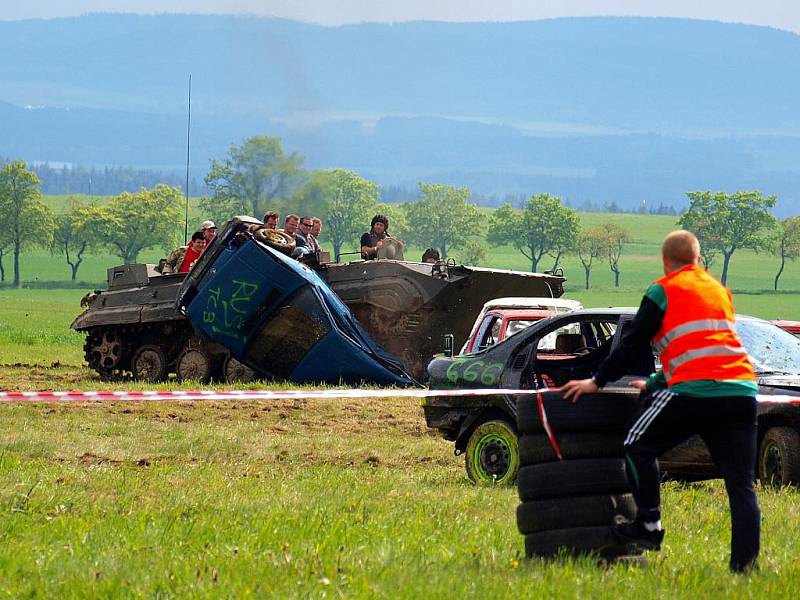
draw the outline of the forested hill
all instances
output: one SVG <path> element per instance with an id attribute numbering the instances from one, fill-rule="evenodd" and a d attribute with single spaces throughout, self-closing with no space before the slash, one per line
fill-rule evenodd
<path id="1" fill-rule="evenodd" d="M 366 24 L 330 27 L 253 17 L 93 15 L 70 19 L 0 22 L 0 138 L 0 155 L 84 164 L 119 164 L 178 169 L 185 160 L 186 78 L 193 75 L 194 163 L 200 171 L 232 143 L 254 134 L 280 135 L 288 147 L 304 154 L 310 167 L 349 167 L 384 184 L 412 185 L 422 177 L 467 184 L 484 194 L 544 190 L 568 196 L 575 202 L 679 202 L 686 189 L 755 187 L 781 195 L 783 203 L 800 198 L 800 120 L 796 105 L 800 85 L 800 36 L 768 28 L 676 19 L 628 18 L 575 18 L 516 23 L 450 23 Z"/>

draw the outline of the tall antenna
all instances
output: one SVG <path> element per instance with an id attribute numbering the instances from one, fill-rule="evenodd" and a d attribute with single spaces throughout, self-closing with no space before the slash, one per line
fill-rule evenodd
<path id="1" fill-rule="evenodd" d="M 185 196 L 185 221 L 184 244 L 188 244 L 188 222 L 189 200 L 189 177 L 190 155 L 190 138 L 191 116 L 191 84 L 192 78 L 190 73 L 188 84 L 188 110 L 187 133 L 186 167 Z"/>

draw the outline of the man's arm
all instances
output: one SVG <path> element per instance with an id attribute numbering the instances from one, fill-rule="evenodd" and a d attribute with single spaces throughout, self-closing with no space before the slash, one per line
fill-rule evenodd
<path id="1" fill-rule="evenodd" d="M 184 247 L 179 247 L 172 251 L 168 256 L 165 261 L 164 265 L 162 269 L 162 274 L 171 274 L 176 272 L 180 265 L 178 263 L 183 260 L 184 252 L 183 254 Z"/>
<path id="2" fill-rule="evenodd" d="M 362 235 L 361 242 L 361 249 L 362 257 L 366 259 L 377 256 L 377 250 L 379 246 L 371 247 L 371 238 L 368 232 Z M 377 244 L 381 244 L 380 240 Z"/>
<path id="3" fill-rule="evenodd" d="M 618 379 L 627 373 L 628 365 L 638 363 L 643 352 L 652 352 L 651 343 L 653 338 L 660 328 L 664 312 L 656 303 L 645 295 L 633 320 L 626 326 L 619 346 L 599 366 L 594 378 L 599 387 L 603 387 L 610 381 Z"/>
<path id="4" fill-rule="evenodd" d="M 596 392 L 601 387 L 625 374 L 629 364 L 636 362 L 641 352 L 651 352 L 651 341 L 660 328 L 666 308 L 666 298 L 660 285 L 654 284 L 646 293 L 634 318 L 626 327 L 620 345 L 600 365 L 596 374 L 590 379 L 569 381 L 559 389 L 563 392 L 565 400 L 571 398 L 575 402 L 583 394 Z"/>

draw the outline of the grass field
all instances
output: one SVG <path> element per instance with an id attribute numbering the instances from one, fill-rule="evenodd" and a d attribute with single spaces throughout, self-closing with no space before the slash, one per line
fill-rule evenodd
<path id="1" fill-rule="evenodd" d="M 668 533 L 662 553 L 651 554 L 648 568 L 599 567 L 591 560 L 526 561 L 513 516 L 518 501 L 512 488 L 476 488 L 465 479 L 462 461 L 452 456 L 451 445 L 428 432 L 415 401 L 395 399 L 215 403 L 39 405 L 0 407 L 4 427 L 0 437 L 0 591 L 6 597 L 333 597 L 384 598 L 617 597 L 661 598 L 792 597 L 798 576 L 798 491 L 758 490 L 764 513 L 764 541 L 760 572 L 747 577 L 731 576 L 726 569 L 729 524 L 721 482 L 664 485 L 664 520 Z"/>
<path id="2" fill-rule="evenodd" d="M 476 488 L 465 479 L 462 459 L 453 456 L 452 445 L 426 429 L 421 410 L 414 400 L 346 400 L 221 403 L 84 403 L 72 405 L 0 405 L 0 597 L 220 597 L 495 598 L 508 597 L 781 598 L 795 596 L 800 546 L 799 491 L 758 489 L 764 514 L 761 571 L 748 577 L 732 577 L 726 569 L 729 522 L 721 482 L 664 485 L 665 548 L 646 567 L 598 567 L 591 559 L 546 561 L 523 559 L 523 539 L 516 531 L 514 512 L 518 502 L 513 488 Z M 90 257 L 78 276 L 86 284 L 69 285 L 67 265 L 44 252 L 23 255 L 23 289 L 0 288 L 0 390 L 150 388 L 144 384 L 102 382 L 83 365 L 82 336 L 68 330 L 84 292 L 104 285 L 106 268 L 118 263 L 111 255 Z M 583 214 L 584 220 L 620 219 L 633 231 L 634 242 L 625 249 L 621 289 L 614 289 L 610 271 L 601 263 L 593 274 L 591 291 L 582 290 L 582 271 L 573 258 L 565 264 L 568 294 L 588 306 L 635 305 L 660 267 L 657 258 L 659 239 L 674 226 L 674 218 Z M 770 292 L 776 259 L 743 252 L 734 256 L 731 282 L 739 311 L 766 317 L 799 318 L 800 269 L 790 264 L 780 294 Z M 506 247 L 490 252 L 486 265 L 527 270 L 525 258 Z M 140 257 L 153 263 L 163 253 L 157 250 Z"/>

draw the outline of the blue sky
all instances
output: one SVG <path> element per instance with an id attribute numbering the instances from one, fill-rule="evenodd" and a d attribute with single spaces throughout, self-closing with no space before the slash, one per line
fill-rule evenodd
<path id="1" fill-rule="evenodd" d="M 0 0 L 0 20 L 73 16 L 93 12 L 132 12 L 149 14 L 168 12 L 211 14 L 245 14 L 280 17 L 329 25 L 366 21 L 397 22 L 412 20 L 471 21 L 497 21 L 530 20 L 568 16 L 597 16 L 601 15 L 632 16 L 664 16 L 714 20 L 762 25 L 800 32 L 800 3 L 792 0 L 681 0 L 167 0 L 30 0 L 23 2 L 12 0 Z"/>

